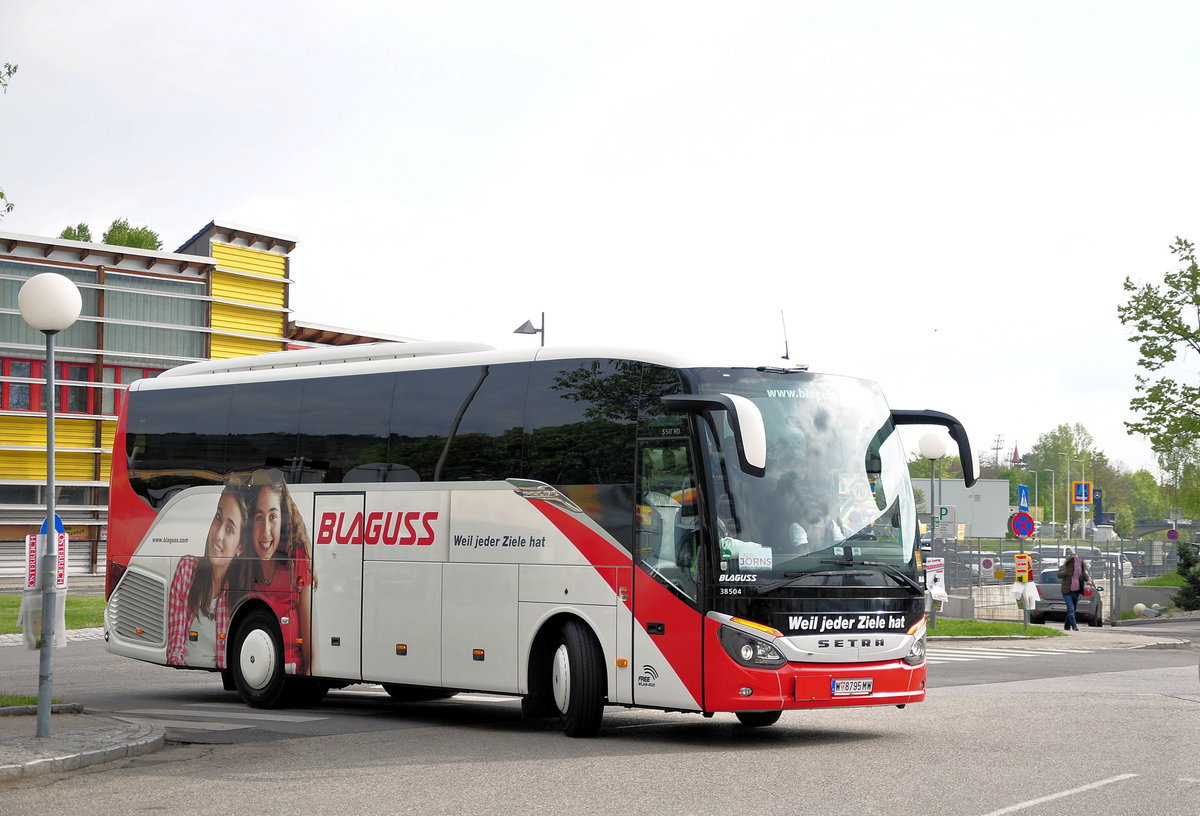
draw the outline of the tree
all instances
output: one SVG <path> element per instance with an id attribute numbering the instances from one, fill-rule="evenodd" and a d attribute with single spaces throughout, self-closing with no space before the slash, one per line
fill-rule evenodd
<path id="1" fill-rule="evenodd" d="M 1140 355 L 1139 366 L 1158 377 L 1138 374 L 1135 396 L 1129 405 L 1139 419 L 1125 424 L 1133 431 L 1148 436 L 1156 453 L 1166 453 L 1174 449 L 1194 447 L 1200 439 L 1200 387 L 1179 380 L 1162 371 L 1178 360 L 1180 352 L 1200 353 L 1200 270 L 1192 243 L 1177 237 L 1170 250 L 1177 258 L 1180 269 L 1165 272 L 1162 285 L 1148 284 L 1138 285 L 1127 277 L 1123 287 L 1130 295 L 1129 301 L 1117 310 L 1122 323 L 1134 330 L 1130 340 L 1138 345 Z"/>
<path id="2" fill-rule="evenodd" d="M 90 228 L 86 223 L 80 222 L 76 227 L 68 226 L 60 233 L 59 238 L 92 243 L 92 238 Z"/>
<path id="3" fill-rule="evenodd" d="M 1177 572 L 1183 577 L 1183 585 L 1178 592 L 1173 595 L 1172 601 L 1183 610 L 1193 610 L 1200 609 L 1200 571 L 1197 567 L 1198 561 L 1192 545 L 1184 541 L 1180 541 L 1177 546 L 1178 563 Z"/>
<path id="4" fill-rule="evenodd" d="M 162 248 L 162 243 L 157 233 L 144 226 L 132 229 L 127 219 L 115 219 L 100 240 L 105 244 L 152 250 L 158 250 Z"/>

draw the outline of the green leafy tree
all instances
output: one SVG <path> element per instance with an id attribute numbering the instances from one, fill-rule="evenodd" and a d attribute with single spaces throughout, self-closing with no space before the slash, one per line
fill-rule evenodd
<path id="1" fill-rule="evenodd" d="M 1198 562 L 1193 545 L 1181 540 L 1177 545 L 1178 564 L 1177 571 L 1183 578 L 1183 585 L 1173 597 L 1173 602 L 1183 610 L 1193 610 L 1200 609 L 1200 569 L 1197 568 Z"/>
<path id="2" fill-rule="evenodd" d="M 85 223 L 81 222 L 75 226 L 68 226 L 60 233 L 59 238 L 87 242 L 92 242 L 92 237 L 89 225 Z"/>
<path id="3" fill-rule="evenodd" d="M 150 250 L 158 250 L 162 248 L 162 243 L 157 233 L 144 226 L 132 229 L 127 219 L 115 219 L 101 239 L 101 243 Z"/>
<path id="4" fill-rule="evenodd" d="M 1123 288 L 1130 294 L 1128 302 L 1117 309 L 1121 323 L 1133 330 L 1130 340 L 1138 345 L 1140 355 L 1139 366 L 1154 376 L 1138 374 L 1136 395 L 1129 404 L 1139 419 L 1126 423 L 1131 430 L 1149 437 L 1155 452 L 1165 453 L 1177 448 L 1191 448 L 1200 440 L 1200 387 L 1193 383 L 1184 382 L 1164 370 L 1178 361 L 1181 353 L 1200 354 L 1200 267 L 1197 263 L 1193 244 L 1177 237 L 1170 250 L 1176 257 L 1180 268 L 1165 273 L 1161 286 L 1149 283 L 1138 285 L 1127 277 Z"/>

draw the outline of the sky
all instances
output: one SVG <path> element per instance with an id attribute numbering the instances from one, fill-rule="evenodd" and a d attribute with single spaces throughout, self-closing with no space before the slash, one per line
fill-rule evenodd
<path id="1" fill-rule="evenodd" d="M 0 230 L 44 237 L 85 221 L 97 239 L 116 217 L 153 228 L 172 251 L 213 219 L 293 237 L 291 305 L 295 320 L 408 338 L 472 340 L 506 348 L 540 342 L 512 330 L 545 314 L 546 345 L 646 346 L 777 366 L 786 347 L 791 363 L 877 380 L 894 408 L 933 408 L 959 417 L 977 449 L 1025 452 L 1060 424 L 1082 424 L 1112 461 L 1158 474 L 1148 442 L 1126 432 L 1138 353 L 1117 317 L 1125 279 L 1155 283 L 1175 264 L 1169 248 L 1177 236 L 1199 241 L 1200 4 L 1189 2 L 466 2 L 80 2 L 0 0 L 0 62 L 20 66 L 0 104 L 0 186 L 16 206 Z"/>

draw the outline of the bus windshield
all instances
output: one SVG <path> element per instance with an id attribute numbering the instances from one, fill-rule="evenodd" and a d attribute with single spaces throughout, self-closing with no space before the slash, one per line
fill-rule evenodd
<path id="1" fill-rule="evenodd" d="M 766 473 L 758 478 L 739 469 L 733 431 L 724 412 L 713 412 L 713 425 L 702 424 L 713 493 L 711 497 L 716 523 L 719 567 L 723 573 L 756 573 L 759 586 L 777 578 L 838 570 L 830 561 L 885 564 L 915 576 L 913 549 L 917 536 L 917 523 L 905 453 L 885 401 L 877 386 L 869 381 L 797 371 L 723 369 L 697 372 L 701 392 L 738 394 L 754 402 L 763 416 L 767 441 Z"/>

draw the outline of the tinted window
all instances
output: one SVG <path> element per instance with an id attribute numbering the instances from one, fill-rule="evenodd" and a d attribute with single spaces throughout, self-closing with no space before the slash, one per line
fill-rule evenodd
<path id="1" fill-rule="evenodd" d="M 682 392 L 680 374 L 672 369 L 649 365 L 644 365 L 642 385 L 638 401 L 639 436 L 644 437 L 674 436 L 687 433 L 689 427 L 687 414 L 669 414 L 661 401 L 661 396 Z"/>
<path id="2" fill-rule="evenodd" d="M 634 441 L 641 375 L 639 363 L 611 360 L 537 362 L 532 367 L 527 415 L 528 448 L 525 459 L 525 476 L 556 485 L 631 484 L 634 467 Z"/>
<path id="3" fill-rule="evenodd" d="M 456 414 L 480 377 L 477 368 L 397 372 L 394 389 L 387 460 L 398 472 L 412 471 L 420 481 L 432 481 Z"/>
<path id="4" fill-rule="evenodd" d="M 228 414 L 232 388 L 227 386 L 215 388 L 189 388 L 132 392 L 129 402 L 126 429 L 126 454 L 132 488 L 157 508 L 176 491 L 190 485 L 220 483 L 225 470 L 225 454 Z"/>
<path id="5" fill-rule="evenodd" d="M 346 474 L 360 468 L 349 481 L 386 481 L 388 437 L 395 377 L 391 374 L 372 374 L 363 376 L 313 379 L 304 383 L 299 429 L 299 456 L 303 458 L 303 481 L 331 483 L 346 481 Z"/>
<path id="6" fill-rule="evenodd" d="M 491 480 L 519 476 L 522 445 L 524 402 L 529 373 L 529 364 L 502 364 L 461 369 L 459 373 L 473 383 L 455 416 L 451 417 L 450 438 L 445 459 L 434 475 L 443 480 Z"/>
<path id="7" fill-rule="evenodd" d="M 229 424 L 226 470 L 246 475 L 258 468 L 277 468 L 283 471 L 288 482 L 305 481 L 305 463 L 299 461 L 297 440 L 303 381 L 271 381 L 234 386 Z"/>

